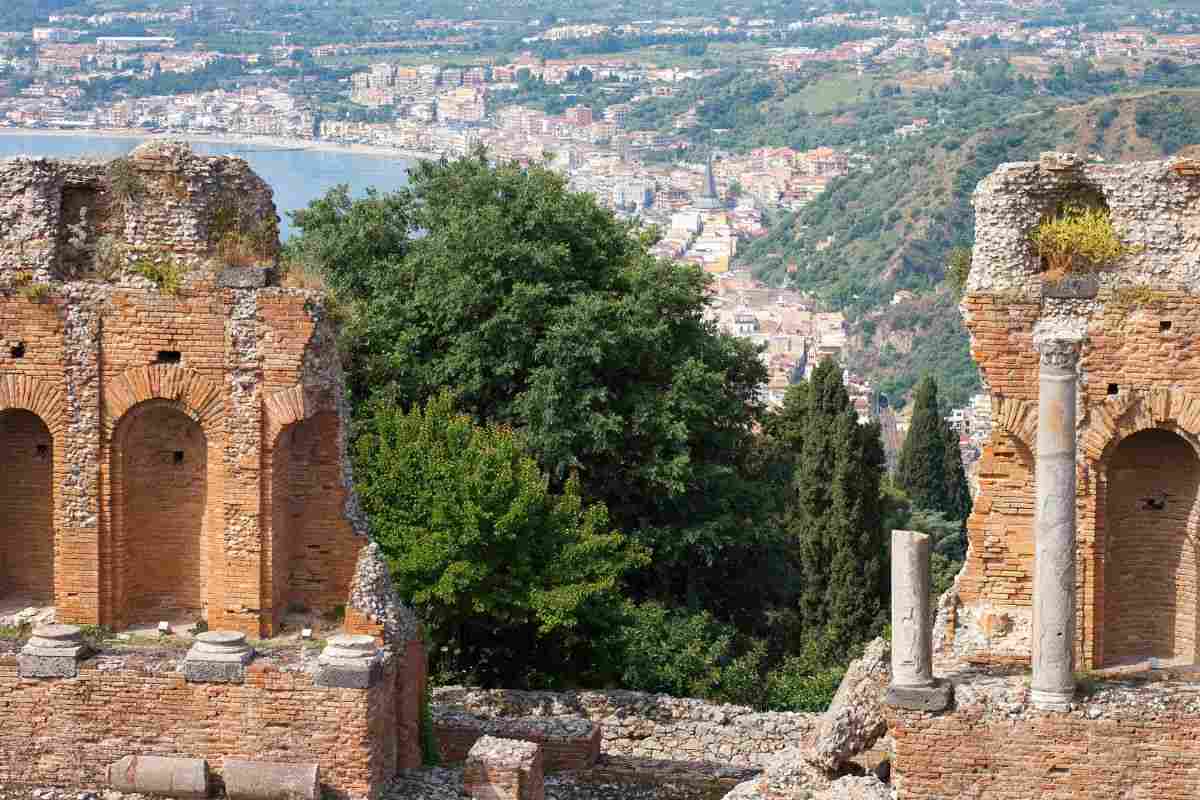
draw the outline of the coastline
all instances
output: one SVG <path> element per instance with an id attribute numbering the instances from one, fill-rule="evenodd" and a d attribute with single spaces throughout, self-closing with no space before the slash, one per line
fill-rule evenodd
<path id="1" fill-rule="evenodd" d="M 337 152 L 403 161 L 434 160 L 440 157 L 434 153 L 402 150 L 378 145 L 330 142 L 321 140 L 228 134 L 153 133 L 136 129 L 114 128 L 65 129 L 12 127 L 0 129 L 0 136 L 43 136 L 81 138 L 93 137 L 108 138 L 124 138 L 150 141 L 159 140 L 172 140 L 211 144 L 225 144 L 262 150 L 305 150 L 315 152 Z"/>

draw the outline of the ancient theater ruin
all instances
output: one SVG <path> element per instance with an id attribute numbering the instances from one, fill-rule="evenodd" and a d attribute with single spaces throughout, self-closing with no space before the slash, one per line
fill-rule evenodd
<path id="1" fill-rule="evenodd" d="M 294 796 L 375 797 L 398 768 L 419 764 L 418 708 L 424 689 L 424 652 L 415 618 L 399 601 L 355 500 L 346 448 L 347 412 L 334 328 L 320 292 L 278 285 L 278 219 L 269 187 L 239 158 L 195 156 L 185 144 L 150 143 L 115 161 L 0 160 L 0 630 L 0 787 L 106 787 L 144 792 L 207 791 L 209 768 L 230 787 L 245 777 Z"/>
<path id="2" fill-rule="evenodd" d="M 1189 160 L 1118 164 L 1094 164 L 1073 154 L 1047 153 L 1038 162 L 1003 165 L 975 190 L 976 245 L 962 306 L 976 361 L 992 397 L 995 430 L 979 464 L 980 490 L 968 523 L 969 551 L 964 571 L 940 602 L 929 655 L 909 659 L 922 670 L 894 666 L 889 727 L 894 742 L 893 787 L 904 798 L 1148 797 L 1185 799 L 1200 793 L 1200 749 L 1191 733 L 1200 723 L 1200 677 L 1198 652 L 1200 544 L 1200 365 L 1196 357 L 1200 315 L 1200 163 Z M 1113 265 L 1056 275 L 1048 272 L 1030 238 L 1035 226 L 1073 202 L 1106 209 L 1126 251 Z M 899 630 L 894 659 L 921 645 L 920 614 L 894 623 Z"/>
<path id="3" fill-rule="evenodd" d="M 277 219 L 269 188 L 240 159 L 198 158 L 179 145 L 150 145 L 110 164 L 16 159 L 0 167 L 0 308 L 0 530 L 0 608 L 28 605 L 54 606 L 59 621 L 124 627 L 142 623 L 195 620 L 256 636 L 274 633 L 288 607 L 327 612 L 346 604 L 364 532 L 351 500 L 342 419 L 340 374 L 330 326 L 318 297 L 272 285 L 272 268 L 278 252 Z"/>

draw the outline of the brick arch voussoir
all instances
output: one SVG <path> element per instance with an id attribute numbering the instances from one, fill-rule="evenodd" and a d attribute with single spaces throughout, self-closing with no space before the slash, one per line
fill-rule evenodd
<path id="1" fill-rule="evenodd" d="M 265 399 L 264 404 L 266 423 L 266 433 L 265 440 L 273 450 L 279 436 L 288 426 L 311 418 L 320 413 L 337 411 L 336 403 L 328 392 L 318 393 L 307 391 L 303 384 L 298 384 L 292 387 L 275 392 Z"/>
<path id="2" fill-rule="evenodd" d="M 66 416 L 63 394 L 56 385 L 50 382 L 21 375 L 0 374 L 0 412 L 8 410 L 25 410 L 39 417 L 53 436 L 57 437 L 65 430 Z"/>
<path id="3" fill-rule="evenodd" d="M 993 418 L 998 429 L 1016 440 L 1026 447 L 1030 453 L 1035 453 L 1038 416 L 1038 406 L 1034 401 L 998 396 L 993 398 Z"/>
<path id="4" fill-rule="evenodd" d="M 1084 457 L 1098 465 L 1105 464 L 1120 443 L 1131 436 L 1146 430 L 1161 429 L 1176 432 L 1200 455 L 1200 395 L 1165 387 L 1155 387 L 1148 390 L 1136 391 L 1108 397 L 1093 409 L 1087 426 L 1080 436 Z"/>
<path id="5" fill-rule="evenodd" d="M 172 403 L 197 422 L 206 433 L 218 426 L 225 413 L 225 404 L 221 386 L 193 371 L 182 367 L 166 365 L 152 365 L 128 370 L 105 388 L 105 438 L 110 440 L 117 425 L 132 408 L 151 400 L 165 400 Z"/>

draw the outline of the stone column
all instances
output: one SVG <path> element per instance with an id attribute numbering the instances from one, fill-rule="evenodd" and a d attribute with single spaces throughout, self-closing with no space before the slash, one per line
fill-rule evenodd
<path id="1" fill-rule="evenodd" d="M 892 590 L 892 643 L 891 652 L 892 674 L 886 700 L 893 706 L 916 710 L 937 711 L 949 705 L 950 687 L 935 682 L 932 671 L 932 627 L 930 569 L 930 539 L 928 535 L 914 531 L 894 530 L 892 534 L 891 562 Z"/>
<path id="2" fill-rule="evenodd" d="M 1034 528 L 1035 550 L 1033 597 L 1032 700 L 1038 708 L 1066 711 L 1075 695 L 1074 660 L 1076 526 L 1076 382 L 1080 340 L 1071 338 L 1046 336 L 1034 338 L 1040 356 L 1038 424 L 1035 481 L 1036 499 Z"/>

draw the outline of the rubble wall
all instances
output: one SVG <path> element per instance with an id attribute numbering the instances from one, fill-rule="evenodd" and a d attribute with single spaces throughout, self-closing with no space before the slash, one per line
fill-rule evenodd
<path id="1" fill-rule="evenodd" d="M 551 692 L 440 687 L 433 691 L 433 702 L 439 711 L 438 718 L 452 719 L 455 711 L 479 719 L 515 720 L 570 716 L 582 717 L 598 725 L 602 731 L 601 750 L 604 754 L 651 759 L 712 762 L 741 766 L 762 766 L 772 755 L 812 737 L 822 715 L 816 714 L 756 711 L 746 707 L 707 703 L 700 700 L 629 691 Z"/>
<path id="2" fill-rule="evenodd" d="M 1173 496 L 1164 510 L 1141 496 L 1109 503 L 1112 460 L 1121 442 L 1149 428 L 1164 431 L 1200 453 L 1200 366 L 1191 343 L 1200 332 L 1200 259 L 1200 169 L 1185 160 L 1111 165 L 1088 163 L 1068 154 L 1047 154 L 1040 162 L 1003 165 L 975 193 L 977 239 L 962 308 L 981 375 L 992 398 L 994 430 L 979 465 L 980 492 L 968 523 L 969 553 L 955 595 L 944 607 L 944 654 L 986 663 L 1028 660 L 1030 651 L 1033 527 L 1039 360 L 1032 341 L 1037 331 L 1083 339 L 1079 366 L 1077 434 L 1077 665 L 1090 669 L 1134 654 L 1104 644 L 1105 628 L 1121 629 L 1123 639 L 1157 636 L 1128 615 L 1118 620 L 1105 592 L 1112 581 L 1160 586 L 1157 609 L 1194 628 L 1198 617 L 1196 577 L 1181 542 L 1196 535 L 1195 497 Z M 1113 267 L 1059 278 L 1046 276 L 1028 236 L 1040 221 L 1067 202 L 1103 203 L 1129 252 Z M 1161 538 L 1159 549 L 1145 558 L 1148 571 L 1132 573 L 1111 555 L 1140 530 L 1161 527 L 1163 516 L 1188 518 L 1186 536 Z M 1195 637 L 1178 639 L 1189 652 L 1174 654 L 1195 658 Z M 1160 566 L 1174 564 L 1165 584 Z"/>

